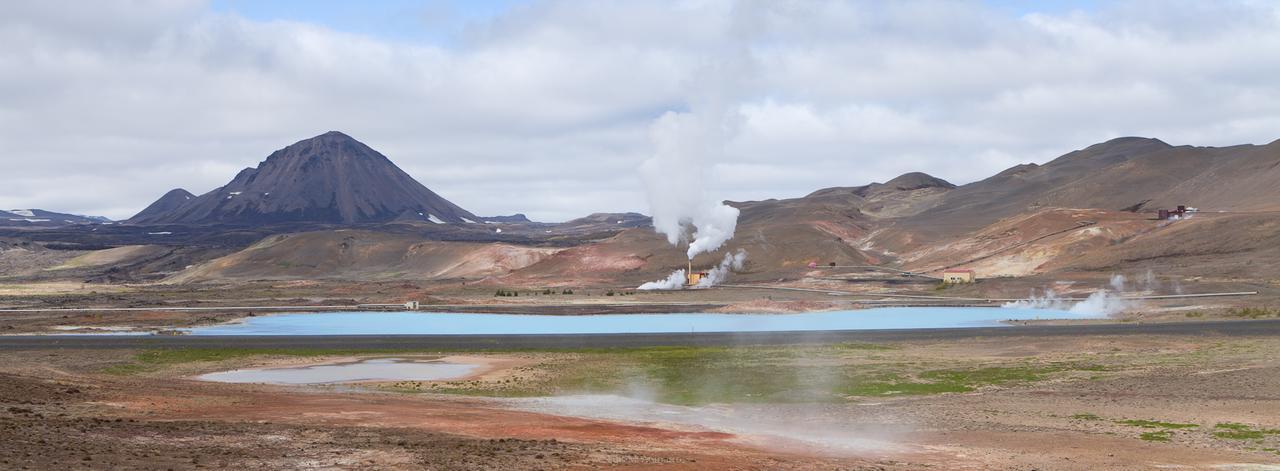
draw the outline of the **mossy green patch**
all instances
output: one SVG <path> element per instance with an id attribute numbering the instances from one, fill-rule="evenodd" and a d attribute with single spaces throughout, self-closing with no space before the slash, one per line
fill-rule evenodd
<path id="1" fill-rule="evenodd" d="M 1243 431 L 1221 431 L 1213 433 L 1213 436 L 1224 439 L 1243 440 L 1262 440 L 1266 435 L 1263 431 L 1245 430 Z"/>
<path id="2" fill-rule="evenodd" d="M 1082 371 L 1098 371 L 1106 368 L 1090 363 L 1068 362 L 987 364 L 939 369 L 941 362 L 921 361 L 913 356 L 887 352 L 901 350 L 901 346 L 866 343 L 845 343 L 826 345 L 718 347 L 660 347 L 568 349 L 504 349 L 500 347 L 427 351 L 405 350 L 191 348 L 158 349 L 141 352 L 130 361 L 106 368 L 107 373 L 124 375 L 154 372 L 173 365 L 196 362 L 216 362 L 255 356 L 331 356 L 365 354 L 441 354 L 467 352 L 549 354 L 535 364 L 514 373 L 513 377 L 499 382 L 467 381 L 388 385 L 391 390 L 488 396 L 519 397 L 583 393 L 630 394 L 638 391 L 663 403 L 695 405 L 714 403 L 777 403 L 844 402 L 852 396 L 920 395 L 969 392 L 983 387 L 1023 384 Z"/>
<path id="3" fill-rule="evenodd" d="M 1127 420 L 1116 420 L 1115 423 L 1145 428 L 1178 429 L 1199 428 L 1198 424 L 1181 423 L 1163 422 L 1150 420 L 1132 419 Z"/>
<path id="4" fill-rule="evenodd" d="M 968 370 L 937 370 L 924 372 L 919 375 L 922 379 L 943 382 L 972 385 L 981 385 L 1000 384 L 1014 382 L 1029 382 L 1042 380 L 1046 374 L 1061 370 L 1055 367 L 988 367 Z"/>
<path id="5" fill-rule="evenodd" d="M 1002 385 L 1040 381 L 1045 379 L 1050 374 L 1072 370 L 1095 371 L 1101 366 L 1073 364 L 1054 364 L 1050 365 L 995 367 L 964 369 L 928 370 L 916 374 L 910 378 L 899 375 L 882 378 L 874 378 L 869 382 L 862 382 L 844 390 L 845 394 L 857 396 L 910 395 L 969 392 L 985 386 Z"/>
<path id="6" fill-rule="evenodd" d="M 922 395 L 946 393 L 957 393 L 974 391 L 973 387 L 960 384 L 946 383 L 886 382 L 871 382 L 854 386 L 844 391 L 849 395 L 856 396 L 882 396 L 905 395 Z"/>
<path id="7" fill-rule="evenodd" d="M 1251 429 L 1251 427 L 1245 424 L 1233 423 L 1220 423 L 1216 424 L 1214 428 L 1219 429 L 1224 429 L 1238 431 L 1246 431 Z"/>
<path id="8" fill-rule="evenodd" d="M 829 346 L 721 348 L 671 347 L 594 351 L 573 361 L 546 366 L 540 378 L 513 386 L 461 385 L 444 389 L 461 394 L 502 396 L 577 393 L 626 393 L 638 387 L 660 402 L 691 405 L 714 403 L 775 403 L 844 402 L 851 396 L 920 395 L 971 391 L 981 386 L 1040 378 L 1039 374 L 1029 376 L 1023 367 L 937 370 L 917 375 L 919 365 L 903 362 L 864 363 L 872 357 L 864 352 L 886 350 L 884 346 L 872 344 L 842 344 Z M 863 364 L 850 364 L 848 358 L 860 358 Z"/>
<path id="9" fill-rule="evenodd" d="M 143 373 L 157 370 L 165 366 L 197 362 L 211 362 L 258 356 L 321 356 L 384 353 L 397 353 L 397 351 L 379 350 L 286 348 L 177 348 L 173 349 L 159 349 L 143 351 L 135 355 L 130 363 L 123 363 L 109 366 L 101 371 L 108 374 L 125 375 Z"/>
<path id="10" fill-rule="evenodd" d="M 1219 423 L 1213 428 L 1220 430 L 1212 434 L 1218 438 L 1236 440 L 1261 440 L 1270 435 L 1280 435 L 1280 429 L 1255 429 L 1251 426 L 1245 424 L 1235 423 Z"/>
<path id="11" fill-rule="evenodd" d="M 1171 438 L 1172 432 L 1168 431 L 1156 431 L 1154 432 L 1148 432 L 1140 434 L 1139 438 L 1146 441 L 1168 442 Z"/>

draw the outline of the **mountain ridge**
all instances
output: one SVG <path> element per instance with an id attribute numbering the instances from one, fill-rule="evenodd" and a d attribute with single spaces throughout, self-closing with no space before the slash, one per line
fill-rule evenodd
<path id="1" fill-rule="evenodd" d="M 113 220 L 100 216 L 90 216 L 57 212 L 34 208 L 30 209 L 22 209 L 0 210 L 0 226 L 37 227 L 49 227 L 82 224 L 114 224 Z"/>

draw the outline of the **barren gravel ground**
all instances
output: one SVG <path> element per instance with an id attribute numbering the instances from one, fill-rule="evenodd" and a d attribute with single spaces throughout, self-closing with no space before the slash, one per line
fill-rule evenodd
<path id="1" fill-rule="evenodd" d="M 507 410 L 485 401 L 454 397 L 428 397 L 321 389 L 219 384 L 173 378 L 170 374 L 118 375 L 100 373 L 101 368 L 129 361 L 131 351 L 41 352 L 6 352 L 8 361 L 0 375 L 0 464 L 0 469 L 256 469 L 465 469 L 472 470 L 551 469 L 876 469 L 872 461 L 857 459 L 829 459 L 774 452 L 741 446 L 727 440 L 731 435 L 712 431 L 680 431 L 595 420 L 567 418 Z M 192 370 L 180 366 L 173 371 L 182 376 Z"/>
<path id="2" fill-rule="evenodd" d="M 908 379 L 941 368 L 973 372 L 1017 370 L 1028 365 L 1085 365 L 1018 380 L 978 383 L 972 391 L 913 395 L 892 393 L 850 396 L 839 401 L 725 402 L 678 406 L 688 417 L 680 421 L 626 416 L 592 417 L 588 410 L 561 416 L 530 410 L 506 399 L 467 396 L 520 391 L 523 385 L 565 384 L 571 372 L 622 369 L 629 357 L 609 350 L 489 353 L 496 368 L 480 376 L 437 384 L 450 394 L 406 393 L 406 384 L 352 388 L 214 384 L 185 379 L 196 373 L 248 366 L 304 363 L 296 354 L 211 354 L 199 360 L 135 366 L 138 352 L 125 350 L 47 350 L 6 352 L 0 374 L 0 467 L 15 469 L 86 468 L 246 468 L 575 469 L 579 468 L 788 469 L 1147 469 L 1160 467 L 1262 469 L 1280 462 L 1280 340 L 1272 337 L 1131 336 L 982 338 L 896 342 L 820 355 L 780 347 L 728 359 L 746 369 L 784 357 L 789 364 L 896 372 Z M 836 451 L 807 442 L 824 430 L 837 440 L 865 438 L 892 443 L 891 448 Z M 698 414 L 738 414 L 752 425 L 727 429 L 712 422 L 699 425 Z M 314 362 L 353 356 L 314 356 Z M 617 394 L 636 394 L 633 385 Z"/>

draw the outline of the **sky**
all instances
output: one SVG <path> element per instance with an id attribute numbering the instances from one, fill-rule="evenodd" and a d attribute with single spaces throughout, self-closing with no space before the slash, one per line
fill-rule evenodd
<path id="1" fill-rule="evenodd" d="M 15 0 L 0 4 L 0 208 L 32 208 L 126 219 L 172 188 L 207 193 L 288 144 L 332 130 L 342 131 L 380 151 L 426 186 L 477 215 L 524 213 L 536 220 L 561 221 L 595 212 L 648 211 L 638 167 L 654 154 L 653 126 L 665 113 L 686 111 L 710 93 L 726 100 L 738 122 L 708 166 L 703 190 L 721 199 L 736 200 L 799 197 L 823 187 L 860 185 L 919 170 L 963 185 L 1020 163 L 1044 161 L 1121 135 L 1154 137 L 1176 145 L 1266 144 L 1280 136 L 1280 3 L 1268 1 L 901 1 L 559 1 L 109 0 Z M 706 72 L 727 51 L 741 51 L 742 68 L 706 79 Z"/>

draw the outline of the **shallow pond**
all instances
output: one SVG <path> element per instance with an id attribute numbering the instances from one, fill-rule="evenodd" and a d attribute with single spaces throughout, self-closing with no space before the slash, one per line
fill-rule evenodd
<path id="1" fill-rule="evenodd" d="M 393 358 L 377 358 L 345 363 L 314 365 L 294 367 L 242 369 L 201 375 L 198 379 L 207 381 L 233 383 L 256 383 L 296 385 L 303 384 L 320 384 L 374 381 L 416 380 L 421 381 L 450 379 L 468 376 L 481 365 L 446 362 L 441 360 L 428 360 Z"/>
<path id="2" fill-rule="evenodd" d="M 248 318 L 234 323 L 188 329 L 191 335 L 414 335 L 596 334 L 700 332 L 757 332 L 942 328 L 1003 326 L 1001 321 L 1013 319 L 1076 319 L 1096 317 L 1096 315 L 1038 309 L 918 307 L 902 307 L 793 314 L 717 314 L 697 313 L 585 315 L 541 315 L 393 312 L 348 312 L 272 315 Z"/>

